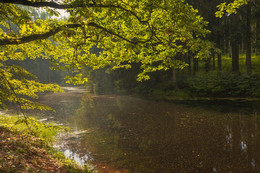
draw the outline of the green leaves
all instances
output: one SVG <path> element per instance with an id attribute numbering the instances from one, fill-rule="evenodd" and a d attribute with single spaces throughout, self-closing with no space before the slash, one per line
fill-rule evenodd
<path id="1" fill-rule="evenodd" d="M 148 80 L 150 73 L 161 70 L 167 70 L 171 68 L 183 68 L 187 65 L 182 61 L 181 55 L 189 53 L 193 54 L 198 58 L 202 58 L 210 56 L 209 50 L 214 46 L 204 38 L 209 31 L 204 27 L 208 24 L 196 13 L 199 12 L 182 0 L 157 1 L 145 0 L 118 0 L 90 1 L 66 0 L 59 3 L 68 6 L 67 12 L 71 15 L 65 20 L 60 20 L 52 18 L 42 20 L 31 16 L 36 11 L 30 8 L 18 6 L 13 4 L 0 4 L 1 11 L 0 15 L 2 27 L 0 31 L 0 38 L 3 43 L 0 49 L 0 59 L 2 63 L 9 60 L 17 60 L 22 61 L 28 58 L 42 58 L 50 60 L 53 65 L 53 69 L 72 71 L 72 75 L 67 77 L 68 83 L 80 84 L 84 84 L 88 81 L 86 75 L 88 69 L 97 69 L 107 67 L 111 69 L 126 68 L 131 68 L 131 63 L 140 63 L 142 71 L 138 76 L 138 81 Z M 8 94 L 1 96 L 4 101 L 5 97 L 14 102 L 20 101 L 25 108 L 32 108 L 37 106 L 30 107 L 31 102 L 27 99 L 19 100 L 18 96 L 27 96 L 33 98 L 37 98 L 37 93 L 47 91 L 60 91 L 56 85 L 44 85 L 37 82 L 29 76 L 25 77 L 17 77 L 10 68 L 3 63 L 1 68 L 4 79 L 1 84 L 5 90 L 9 90 Z M 43 14 L 62 16 L 57 11 L 46 6 Z M 9 21 L 18 26 L 20 32 L 13 32 L 8 23 Z M 13 39 L 12 45 L 8 45 L 4 43 Z M 98 46 L 99 52 L 92 52 Z M 22 38 L 27 38 L 27 43 L 23 42 Z M 20 69 L 19 73 L 28 74 Z M 15 94 L 11 92 L 13 87 Z"/>
<path id="2" fill-rule="evenodd" d="M 78 75 L 77 73 L 74 77 L 70 76 L 66 76 L 65 79 L 69 79 L 65 82 L 68 83 L 74 84 L 77 85 L 84 84 L 89 81 L 88 80 L 88 79 L 83 77 L 83 76 L 80 72 Z"/>
<path id="3" fill-rule="evenodd" d="M 24 69 L 20 67 L 16 66 L 3 66 L 2 64 L 2 68 L 0 70 L 0 76 L 1 80 L 0 85 L 1 85 L 0 94 L 0 98 L 1 102 L 0 106 L 3 108 L 6 108 L 5 102 L 7 101 L 17 103 L 21 106 L 22 109 L 33 109 L 50 110 L 52 109 L 46 106 L 30 100 L 29 98 L 38 98 L 38 93 L 47 91 L 60 92 L 62 91 L 58 85 L 52 84 L 43 84 L 32 79 L 36 79 L 36 77 Z"/>
<path id="4" fill-rule="evenodd" d="M 216 17 L 217 17 L 221 18 L 224 14 L 226 11 L 229 15 L 231 14 L 235 14 L 237 13 L 237 9 L 241 7 L 239 6 L 246 5 L 248 2 L 248 0 L 234 0 L 234 2 L 228 4 L 225 2 L 218 5 L 217 8 L 220 10 L 215 13 Z"/>

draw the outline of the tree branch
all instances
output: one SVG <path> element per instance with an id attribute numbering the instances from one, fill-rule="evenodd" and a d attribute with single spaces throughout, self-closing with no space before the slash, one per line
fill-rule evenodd
<path id="1" fill-rule="evenodd" d="M 12 38 L 0 38 L 0 46 L 11 45 L 16 45 L 26 43 L 37 40 L 46 39 L 51 36 L 56 34 L 61 31 L 67 28 L 75 28 L 82 27 L 82 25 L 78 24 L 69 24 L 62 26 L 52 29 L 49 31 L 45 33 L 37 34 L 33 34 L 28 36 Z M 153 33 L 152 36 L 147 40 L 140 40 L 136 39 L 136 38 L 131 40 L 127 39 L 122 36 L 99 25 L 93 22 L 87 23 L 88 26 L 92 26 L 96 28 L 100 29 L 123 40 L 127 42 L 132 44 L 143 43 L 150 41 L 153 36 Z"/>
<path id="2" fill-rule="evenodd" d="M 28 6 L 35 7 L 51 7 L 57 9 L 65 9 L 72 8 L 72 6 L 71 5 L 63 4 L 59 4 L 55 2 L 52 1 L 48 2 L 43 2 L 41 1 L 37 2 L 26 0 L 0 0 L 0 3 L 3 3 L 16 4 Z"/>
<path id="3" fill-rule="evenodd" d="M 123 40 L 129 42 L 127 43 L 135 44 L 140 43 L 144 43 L 148 42 L 152 39 L 153 35 L 148 39 L 146 40 L 139 40 L 136 38 L 135 38 L 131 40 L 127 39 L 120 35 L 111 31 L 110 31 L 107 29 L 95 23 L 91 22 L 87 24 L 89 25 L 87 26 L 93 26 L 93 27 L 101 29 L 106 32 L 117 37 L 122 39 Z"/>
<path id="4" fill-rule="evenodd" d="M 65 28 L 76 28 L 82 26 L 79 24 L 68 24 L 63 26 L 62 26 L 51 30 L 45 33 L 39 34 L 34 34 L 27 36 L 15 38 L 0 38 L 0 46 L 9 45 L 14 45 L 26 43 L 33 41 L 42 39 L 46 39 L 51 36 L 56 34 L 61 31 Z"/>
<path id="5" fill-rule="evenodd" d="M 110 31 L 103 27 L 95 23 L 92 22 L 87 24 L 90 26 L 94 26 L 93 27 L 101 29 L 106 32 L 110 34 L 120 38 L 132 44 L 135 44 L 137 42 L 134 42 L 123 37 L 111 31 Z"/>
<path id="6" fill-rule="evenodd" d="M 86 5 L 89 7 L 104 8 L 115 8 L 120 9 L 131 14 L 132 15 L 141 23 L 147 23 L 149 19 L 145 21 L 138 17 L 136 13 L 121 6 L 117 5 L 107 4 L 109 5 L 97 4 L 90 4 Z"/>
<path id="7" fill-rule="evenodd" d="M 28 6 L 35 7 L 51 7 L 57 9 L 65 9 L 83 7 L 101 8 L 115 8 L 120 9 L 129 13 L 135 17 L 139 22 L 143 23 L 147 23 L 148 21 L 141 20 L 141 18 L 137 16 L 137 14 L 132 11 L 127 9 L 123 7 L 118 5 L 108 4 L 96 4 L 92 3 L 88 4 L 79 4 L 75 5 L 69 4 L 60 4 L 52 1 L 48 2 L 44 2 L 40 1 L 38 2 L 26 0 L 0 0 L 0 3 L 3 3 L 16 4 Z"/>

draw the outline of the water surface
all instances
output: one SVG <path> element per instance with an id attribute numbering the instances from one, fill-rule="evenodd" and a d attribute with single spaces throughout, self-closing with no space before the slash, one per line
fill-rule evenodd
<path id="1" fill-rule="evenodd" d="M 43 96 L 41 102 L 49 105 L 56 109 L 56 113 L 47 112 L 41 113 L 48 117 L 54 117 L 55 120 L 63 123 L 74 129 L 76 132 L 70 136 L 64 137 L 58 143 L 61 150 L 68 156 L 73 158 L 81 164 L 88 163 L 94 165 L 95 169 L 101 172 L 136 172 L 140 173 L 179 172 L 260 172 L 260 125 L 259 102 L 231 103 L 216 103 L 212 102 L 181 104 L 151 101 L 127 96 L 105 95 L 91 95 L 83 91 L 71 90 L 66 93 L 56 94 L 50 94 Z"/>

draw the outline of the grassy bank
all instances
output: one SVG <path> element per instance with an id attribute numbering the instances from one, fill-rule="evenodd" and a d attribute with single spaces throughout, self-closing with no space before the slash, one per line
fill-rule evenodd
<path id="1" fill-rule="evenodd" d="M 65 172 L 74 173 L 91 172 L 84 168 L 79 166 L 75 163 L 53 148 L 51 145 L 54 140 L 55 135 L 67 129 L 63 127 L 52 124 L 45 124 L 38 121 L 30 117 L 26 122 L 24 118 L 15 116 L 8 116 L 0 115 L 0 172 L 5 172 L 9 173 L 14 172 L 40 172 L 61 173 Z"/>

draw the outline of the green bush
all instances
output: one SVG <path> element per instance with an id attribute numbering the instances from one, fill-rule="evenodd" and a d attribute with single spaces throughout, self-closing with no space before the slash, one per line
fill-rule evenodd
<path id="1" fill-rule="evenodd" d="M 189 85 L 188 89 L 191 93 L 192 95 L 197 96 L 207 96 L 228 97 L 260 97 L 260 77 L 256 75 L 252 75 L 250 76 L 246 74 L 238 74 L 222 72 L 209 72 L 211 73 L 204 74 L 194 77 L 190 77 L 187 81 L 188 85 Z"/>

